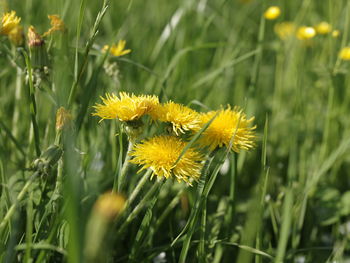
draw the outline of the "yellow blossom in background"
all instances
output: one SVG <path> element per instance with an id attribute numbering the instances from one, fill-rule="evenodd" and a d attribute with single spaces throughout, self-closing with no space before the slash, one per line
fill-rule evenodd
<path id="1" fill-rule="evenodd" d="M 350 46 L 349 46 L 342 48 L 340 52 L 339 53 L 339 58 L 343 60 L 348 60 L 346 61 L 350 60 Z"/>
<path id="2" fill-rule="evenodd" d="M 316 30 L 312 27 L 302 26 L 300 27 L 299 27 L 296 33 L 297 38 L 301 40 L 305 40 L 313 38 L 315 35 L 316 37 Z"/>
<path id="3" fill-rule="evenodd" d="M 153 110 L 159 103 L 158 96 L 153 96 L 145 95 L 137 96 L 133 94 L 129 95 L 130 94 L 124 92 L 120 92 L 118 97 L 114 94 L 106 94 L 106 98 L 101 97 L 103 104 L 98 104 L 94 107 L 96 111 L 93 115 L 101 117 L 103 119 L 118 119 L 121 121 L 132 121 L 136 120 Z"/>
<path id="4" fill-rule="evenodd" d="M 315 29 L 318 34 L 327 34 L 331 32 L 332 30 L 332 26 L 327 22 L 324 21 L 315 26 Z"/>
<path id="5" fill-rule="evenodd" d="M 108 221 L 112 221 L 113 220 L 122 212 L 125 207 L 126 200 L 125 199 L 122 195 L 115 193 L 111 192 L 107 192 L 99 197 L 95 204 L 93 209 L 94 213 L 96 213 L 100 215 L 104 218 L 108 219 Z"/>
<path id="6" fill-rule="evenodd" d="M 208 128 L 204 131 L 199 139 L 199 144 L 203 147 L 208 147 L 212 151 L 220 147 L 229 147 L 232 137 L 233 139 L 231 150 L 238 152 L 243 149 L 248 150 L 254 146 L 255 134 L 254 129 L 256 128 L 255 126 L 251 127 L 250 126 L 254 119 L 254 117 L 247 119 L 245 114 L 239 108 L 235 107 L 233 110 L 229 107 L 226 109 L 222 109 L 217 111 L 213 111 L 206 113 L 202 115 L 202 125 L 205 125 L 207 123 L 217 114 L 216 118 L 213 121 Z"/>
<path id="7" fill-rule="evenodd" d="M 332 33 L 332 37 L 336 38 L 339 37 L 340 33 L 340 31 L 338 30 L 333 30 Z"/>
<path id="8" fill-rule="evenodd" d="M 64 32 L 66 29 L 64 22 L 62 21 L 58 15 L 48 15 L 48 17 L 50 20 L 51 27 L 48 31 L 43 34 L 43 38 L 44 37 L 48 35 L 54 33 L 52 32 L 59 31 Z"/>
<path id="9" fill-rule="evenodd" d="M 264 17 L 269 20 L 273 20 L 279 17 L 281 13 L 281 11 L 279 7 L 277 6 L 273 6 L 269 7 L 266 11 L 265 10 Z"/>
<path id="10" fill-rule="evenodd" d="M 16 27 L 11 30 L 8 34 L 8 37 L 11 42 L 15 45 L 17 46 L 21 46 L 23 43 L 24 42 L 24 38 L 23 27 L 19 25 L 16 26 Z"/>
<path id="11" fill-rule="evenodd" d="M 279 36 L 280 39 L 285 40 L 293 35 L 294 35 L 295 31 L 295 26 L 293 22 L 291 22 L 285 21 L 287 22 L 282 22 L 275 25 L 274 29 L 275 33 Z"/>
<path id="12" fill-rule="evenodd" d="M 191 181 L 199 179 L 203 165 L 203 156 L 199 152 L 192 148 L 188 149 L 177 163 L 178 164 L 174 165 L 187 143 L 183 141 L 179 138 L 174 136 L 157 136 L 146 140 L 145 140 L 138 144 L 136 144 L 130 154 L 132 158 L 130 162 L 136 164 L 144 166 L 139 170 L 141 171 L 145 169 L 151 169 L 155 176 L 169 178 L 173 176 L 179 181 L 183 181 L 191 185 Z"/>
<path id="13" fill-rule="evenodd" d="M 187 131 L 199 129 L 200 125 L 199 113 L 198 113 L 190 108 L 180 104 L 175 103 L 170 101 L 170 102 L 160 105 L 153 110 L 150 114 L 154 120 L 158 120 L 164 122 L 168 122 L 172 124 L 173 131 L 178 136 L 180 131 L 180 133 L 184 133 Z"/>
<path id="14" fill-rule="evenodd" d="M 17 17 L 15 11 L 13 11 L 3 14 L 1 21 L 0 30 L 0 34 L 4 35 L 8 35 L 11 31 L 19 25 L 21 18 Z"/>
<path id="15" fill-rule="evenodd" d="M 124 49 L 126 44 L 126 41 L 124 40 L 119 40 L 118 44 L 117 45 L 113 44 L 110 49 L 110 53 L 114 56 L 122 56 L 130 53 L 131 51 L 131 49 Z M 108 45 L 105 45 L 102 50 L 104 52 L 108 51 L 109 47 Z"/>

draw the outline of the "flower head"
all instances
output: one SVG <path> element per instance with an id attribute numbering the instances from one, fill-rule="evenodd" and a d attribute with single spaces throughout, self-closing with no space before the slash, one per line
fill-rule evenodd
<path id="1" fill-rule="evenodd" d="M 0 30 L 0 34 L 4 35 L 8 35 L 13 29 L 19 25 L 21 18 L 17 17 L 15 11 L 13 11 L 3 14 L 1 21 Z"/>
<path id="2" fill-rule="evenodd" d="M 175 165 L 176 162 L 187 143 L 183 141 L 179 138 L 174 136 L 158 136 L 145 140 L 134 146 L 134 148 L 130 154 L 133 158 L 130 162 L 143 166 L 139 171 L 150 168 L 156 176 L 168 178 L 174 176 L 179 181 L 184 181 L 189 184 L 191 184 L 191 179 L 197 180 L 200 176 L 201 170 L 203 166 L 203 156 L 193 148 L 189 148 Z"/>
<path id="3" fill-rule="evenodd" d="M 175 103 L 171 101 L 170 102 L 160 105 L 153 110 L 150 114 L 154 120 L 158 120 L 164 122 L 168 122 L 172 124 L 173 130 L 176 135 L 179 135 L 179 133 L 185 133 L 186 131 L 195 130 L 200 127 L 200 122 L 199 113 L 183 105 Z"/>
<path id="4" fill-rule="evenodd" d="M 208 147 L 212 151 L 219 147 L 224 147 L 222 146 L 230 147 L 231 140 L 233 140 L 232 143 L 231 150 L 238 152 L 242 149 L 248 150 L 254 146 L 254 142 L 255 136 L 254 130 L 257 126 L 249 127 L 249 126 L 255 118 L 246 119 L 246 115 L 240 109 L 236 107 L 232 110 L 229 106 L 227 109 L 222 109 L 217 111 L 213 111 L 206 113 L 202 115 L 202 124 L 204 125 L 207 123 L 217 114 L 216 118 L 213 121 L 208 128 L 204 131 L 199 139 L 199 144 L 203 147 Z"/>
<path id="5" fill-rule="evenodd" d="M 110 221 L 114 220 L 123 210 L 125 206 L 126 201 L 124 197 L 122 195 L 111 192 L 107 192 L 99 197 L 94 206 L 94 212 L 109 220 Z"/>
<path id="6" fill-rule="evenodd" d="M 125 55 L 130 53 L 131 51 L 131 49 L 124 49 L 126 44 L 126 41 L 124 40 L 119 40 L 118 44 L 117 45 L 113 44 L 110 48 L 110 52 L 112 55 L 117 57 Z M 102 50 L 104 52 L 106 52 L 109 48 L 109 46 L 107 45 L 105 45 Z"/>
<path id="7" fill-rule="evenodd" d="M 312 27 L 303 26 L 299 27 L 296 33 L 297 38 L 301 40 L 305 40 L 313 38 L 316 34 L 316 30 Z"/>
<path id="8" fill-rule="evenodd" d="M 48 17 L 50 20 L 51 27 L 48 31 L 43 34 L 43 38 L 44 37 L 56 31 L 59 31 L 64 32 L 66 29 L 64 22 L 62 21 L 58 15 L 48 15 Z"/>
<path id="9" fill-rule="evenodd" d="M 332 26 L 327 22 L 324 21 L 315 26 L 315 29 L 318 34 L 327 34 L 331 32 L 332 30 Z"/>
<path id="10" fill-rule="evenodd" d="M 17 46 L 21 46 L 23 43 L 24 38 L 23 27 L 19 25 L 18 25 L 12 29 L 8 34 L 8 37 L 13 44 Z"/>
<path id="11" fill-rule="evenodd" d="M 132 121 L 137 120 L 144 115 L 148 113 L 156 107 L 159 103 L 158 97 L 154 96 L 145 95 L 137 96 L 133 94 L 129 95 L 130 94 L 124 92 L 120 92 L 118 97 L 113 94 L 106 94 L 106 98 L 101 97 L 104 104 L 98 104 L 94 107 L 96 111 L 93 115 L 101 117 L 103 119 L 113 119 L 117 118 L 121 121 Z"/>
<path id="12" fill-rule="evenodd" d="M 332 33 L 332 37 L 335 38 L 339 37 L 340 33 L 340 31 L 338 30 L 333 30 Z"/>
<path id="13" fill-rule="evenodd" d="M 264 17 L 269 20 L 273 20 L 279 17 L 281 13 L 281 11 L 279 7 L 277 6 L 273 6 L 269 7 L 266 11 L 265 10 Z"/>
<path id="14" fill-rule="evenodd" d="M 343 60 L 348 60 L 346 61 L 350 60 L 350 46 L 349 46 L 342 48 L 340 52 L 339 53 L 339 58 Z"/>
<path id="15" fill-rule="evenodd" d="M 292 36 L 293 35 L 295 31 L 295 27 L 294 23 L 290 22 L 282 22 L 277 24 L 276 24 L 274 28 L 275 33 L 277 34 L 280 39 L 285 40 Z"/>

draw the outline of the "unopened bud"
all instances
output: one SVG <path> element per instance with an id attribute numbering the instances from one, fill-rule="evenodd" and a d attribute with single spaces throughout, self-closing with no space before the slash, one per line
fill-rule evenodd
<path id="1" fill-rule="evenodd" d="M 72 116 L 69 111 L 64 108 L 65 107 L 61 107 L 57 110 L 56 115 L 56 130 L 61 130 L 66 127 L 69 127 L 71 123 L 72 119 Z"/>
<path id="2" fill-rule="evenodd" d="M 28 44 L 29 48 L 38 47 L 40 47 L 44 45 L 44 41 L 41 37 L 37 32 L 33 26 L 30 26 L 28 30 Z"/>

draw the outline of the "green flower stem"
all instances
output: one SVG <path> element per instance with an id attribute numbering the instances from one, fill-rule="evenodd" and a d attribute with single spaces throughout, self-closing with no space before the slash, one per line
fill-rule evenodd
<path id="1" fill-rule="evenodd" d="M 29 179 L 24 186 L 21 191 L 18 195 L 15 201 L 11 206 L 7 212 L 5 216 L 0 225 L 0 231 L 2 231 L 4 227 L 5 227 L 7 223 L 12 217 L 15 212 L 15 210 L 20 201 L 22 201 L 29 188 L 34 180 L 39 174 L 39 172 L 35 172 Z"/>
<path id="2" fill-rule="evenodd" d="M 152 172 L 153 171 L 149 169 L 142 177 L 141 179 L 131 194 L 126 203 L 126 206 L 129 206 L 134 200 L 137 196 L 140 191 L 149 178 Z"/>
<path id="3" fill-rule="evenodd" d="M 126 228 L 131 222 L 142 210 L 145 206 L 149 204 L 149 199 L 157 192 L 159 187 L 161 187 L 161 184 L 162 186 L 164 182 L 163 180 L 161 181 L 157 181 L 150 189 L 144 197 L 140 202 L 133 210 L 128 216 L 124 222 L 119 228 L 119 229 L 116 234 L 118 236 L 119 236 L 123 233 Z"/>
<path id="4" fill-rule="evenodd" d="M 133 147 L 133 144 L 130 139 L 128 146 L 128 148 L 124 162 L 122 166 L 120 174 L 118 178 L 118 186 L 117 188 L 118 192 L 121 192 L 123 188 L 126 175 L 128 171 L 130 165 L 129 160 L 130 162 L 130 157 L 129 153 L 130 153 Z"/>
<path id="5" fill-rule="evenodd" d="M 29 81 L 29 86 L 30 106 L 30 112 L 34 133 L 35 148 L 38 158 L 41 154 L 39 136 L 39 131 L 38 124 L 36 118 L 37 111 L 36 104 L 34 87 L 33 82 L 32 68 L 28 54 L 23 50 L 22 53 L 25 59 L 26 66 L 28 71 Z"/>

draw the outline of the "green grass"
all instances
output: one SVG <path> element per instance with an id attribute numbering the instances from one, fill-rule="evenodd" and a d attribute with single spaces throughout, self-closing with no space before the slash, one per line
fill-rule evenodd
<path id="1" fill-rule="evenodd" d="M 59 14 L 68 29 L 45 39 L 49 55 L 45 70 L 38 66 L 27 46 L 17 49 L 2 35 L 0 42 L 0 262 L 150 262 L 164 255 L 166 262 L 236 262 L 240 263 L 285 262 L 346 262 L 350 260 L 349 234 L 350 204 L 350 64 L 337 58 L 341 48 L 350 44 L 350 2 L 345 0 L 263 1 L 253 0 L 248 3 L 238 0 L 124 1 L 60 0 L 55 1 L 13 0 L 7 2 L 10 10 L 16 11 L 26 32 L 31 24 L 42 34 L 51 26 L 47 14 Z M 219 150 L 199 181 L 191 187 L 172 179 L 160 181 L 145 179 L 135 165 L 123 166 L 128 147 L 127 137 L 120 122 L 107 120 L 99 123 L 99 118 L 92 116 L 93 106 L 106 93 L 119 91 L 158 95 L 162 103 L 171 100 L 204 112 L 227 104 L 241 106 L 249 117 L 254 116 L 258 137 L 255 149 L 237 154 Z M 93 205 L 100 195 L 111 189 L 118 189 L 129 201 L 125 211 L 96 236 L 87 224 L 93 217 Z M 274 24 L 284 21 L 293 21 L 298 25 L 315 25 L 325 20 L 342 33 L 337 39 L 329 35 L 318 35 L 308 44 L 295 38 L 285 41 L 280 40 L 274 32 Z M 116 58 L 101 53 L 102 46 L 125 39 L 132 53 Z M 62 106 L 70 110 L 74 120 L 72 126 L 61 133 L 55 130 L 55 113 Z M 272 22 L 263 18 L 263 12 L 270 5 L 280 5 L 283 15 Z M 84 251 L 91 243 L 101 248 L 95 258 L 89 258 Z M 140 136 L 145 138 L 161 131 L 161 127 L 152 126 Z M 4 9 L 6 0 L 0 0 L 0 14 Z"/>

